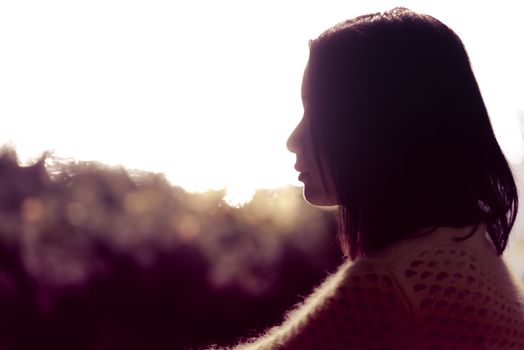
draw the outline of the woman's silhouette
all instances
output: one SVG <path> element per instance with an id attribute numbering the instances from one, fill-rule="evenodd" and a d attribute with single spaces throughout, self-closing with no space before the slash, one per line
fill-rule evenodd
<path id="1" fill-rule="evenodd" d="M 304 198 L 313 205 L 339 206 L 340 240 L 348 261 L 281 325 L 241 349 L 524 349 L 524 316 L 521 288 L 508 271 L 501 257 L 516 216 L 518 202 L 516 186 L 509 166 L 496 140 L 466 52 L 460 39 L 451 29 L 432 17 L 397 7 L 389 12 L 358 17 L 330 28 L 310 43 L 310 55 L 301 89 L 305 115 L 288 140 L 288 149 L 297 155 L 296 168 L 304 185 Z"/>

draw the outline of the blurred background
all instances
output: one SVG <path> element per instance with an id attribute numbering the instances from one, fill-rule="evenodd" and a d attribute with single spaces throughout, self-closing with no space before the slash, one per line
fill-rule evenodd
<path id="1" fill-rule="evenodd" d="M 293 166 L 295 157 L 284 148 L 287 137 L 301 118 L 300 84 L 308 53 L 308 42 L 328 27 L 349 17 L 403 6 L 435 16 L 457 32 L 467 48 L 498 139 L 515 172 L 519 187 L 524 175 L 522 133 L 524 126 L 524 48 L 520 42 L 524 31 L 517 2 L 495 2 L 366 1 L 145 1 L 141 0 L 37 1 L 0 2 L 0 145 L 4 145 L 0 158 L 0 348 L 17 349 L 49 348 L 58 349 L 197 349 L 210 344 L 227 344 L 256 334 L 281 320 L 284 311 L 301 300 L 343 260 L 336 240 L 333 213 L 305 205 Z M 519 215 L 505 258 L 518 276 L 524 280 L 524 228 Z"/>

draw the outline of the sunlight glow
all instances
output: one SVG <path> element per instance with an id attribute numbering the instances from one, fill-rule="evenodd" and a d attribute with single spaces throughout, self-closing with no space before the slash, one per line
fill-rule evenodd
<path id="1" fill-rule="evenodd" d="M 127 167 L 165 173 L 169 180 L 191 191 L 227 188 L 227 201 L 235 205 L 248 201 L 256 188 L 273 188 L 288 184 L 299 185 L 293 168 L 294 158 L 285 148 L 286 138 L 301 117 L 300 87 L 301 77 L 308 53 L 308 41 L 329 26 L 344 19 L 368 12 L 386 10 L 400 4 L 389 1 L 328 1 L 282 2 L 275 0 L 257 3 L 240 1 L 197 1 L 193 2 L 100 0 L 86 2 L 21 0 L 0 3 L 0 44 L 3 52 L 0 56 L 0 114 L 4 121 L 0 133 L 0 144 L 11 142 L 15 146 L 22 161 L 33 159 L 49 149 L 58 156 L 100 161 L 110 165 L 122 164 Z M 404 1 L 401 5 L 432 14 L 454 28 L 462 38 L 468 50 L 500 142 L 511 162 L 518 163 L 522 157 L 522 140 L 516 120 L 516 111 L 523 108 L 524 52 L 520 43 L 524 25 L 517 16 L 520 12 L 508 5 L 475 4 L 475 10 L 468 4 L 454 2 Z M 81 220 L 80 208 L 71 208 L 71 219 Z M 489 27 L 483 22 L 490 17 Z"/>

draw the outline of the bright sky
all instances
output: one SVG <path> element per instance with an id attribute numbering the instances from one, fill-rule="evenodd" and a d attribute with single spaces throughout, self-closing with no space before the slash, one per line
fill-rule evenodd
<path id="1" fill-rule="evenodd" d="M 46 150 L 54 150 L 57 156 L 88 160 L 165 173 L 172 182 L 193 191 L 229 187 L 231 200 L 246 200 L 255 189 L 299 184 L 293 169 L 294 157 L 284 148 L 287 137 L 301 117 L 300 84 L 308 53 L 308 40 L 315 37 L 326 28 L 344 19 L 369 12 L 382 11 L 400 5 L 431 14 L 450 26 L 461 36 L 467 48 L 500 142 L 511 162 L 519 162 L 522 151 L 517 112 L 524 109 L 524 49 L 522 43 L 524 27 L 518 2 L 420 1 L 290 1 L 274 0 L 254 1 L 62 0 L 0 1 L 0 144 L 10 143 L 16 147 L 22 160 L 36 157 Z"/>

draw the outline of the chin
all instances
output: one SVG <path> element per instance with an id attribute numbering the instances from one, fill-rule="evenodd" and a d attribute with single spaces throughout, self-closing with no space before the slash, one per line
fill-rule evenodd
<path id="1" fill-rule="evenodd" d="M 304 189 L 303 195 L 305 200 L 310 204 L 314 206 L 333 206 L 338 205 L 337 201 L 332 198 L 324 191 L 315 190 L 310 188 L 306 185 Z"/>

